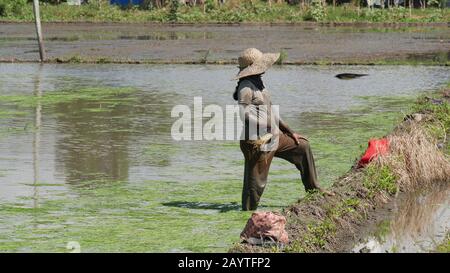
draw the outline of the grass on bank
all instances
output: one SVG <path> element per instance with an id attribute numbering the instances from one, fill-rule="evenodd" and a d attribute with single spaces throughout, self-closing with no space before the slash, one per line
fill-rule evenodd
<path id="1" fill-rule="evenodd" d="M 371 9 L 350 5 L 344 5 L 335 7 L 329 6 L 313 5 L 301 7 L 300 5 L 290 5 L 286 3 L 269 5 L 263 1 L 235 1 L 231 0 L 220 6 L 214 3 L 210 3 L 205 8 L 201 6 L 195 7 L 180 5 L 176 7 L 167 6 L 159 9 L 141 9 L 137 7 L 126 9 L 111 5 L 104 1 L 93 1 L 89 4 L 78 6 L 70 6 L 65 4 L 53 5 L 42 3 L 40 8 L 42 21 L 47 22 L 149 22 L 206 23 L 235 23 L 244 22 L 267 23 L 292 23 L 308 21 L 325 22 L 364 22 L 371 23 L 375 22 L 386 23 L 414 22 L 448 22 L 450 18 L 450 9 L 446 8 L 442 9 L 431 7 L 424 9 L 410 9 L 402 7 L 386 9 Z M 0 0 L 0 21 L 29 22 L 33 21 L 32 5 L 25 0 Z"/>
<path id="2" fill-rule="evenodd" d="M 436 252 L 441 253 L 450 253 L 450 232 L 446 234 L 446 238 L 445 238 L 444 242 L 437 246 L 436 251 Z"/>

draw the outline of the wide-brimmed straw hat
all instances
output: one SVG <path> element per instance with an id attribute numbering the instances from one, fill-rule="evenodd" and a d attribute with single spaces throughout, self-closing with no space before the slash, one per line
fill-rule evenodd
<path id="1" fill-rule="evenodd" d="M 239 67 L 240 70 L 235 79 L 239 79 L 248 76 L 261 74 L 268 70 L 280 57 L 280 53 L 263 53 L 259 50 L 255 48 L 249 48 L 244 50 L 241 55 L 238 59 Z"/>

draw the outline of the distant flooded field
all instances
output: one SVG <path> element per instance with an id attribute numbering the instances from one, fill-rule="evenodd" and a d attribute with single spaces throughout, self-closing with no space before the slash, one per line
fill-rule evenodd
<path id="1" fill-rule="evenodd" d="M 237 141 L 174 141 L 170 134 L 172 123 L 177 119 L 171 117 L 171 109 L 178 104 L 192 106 L 194 97 L 202 97 L 204 106 L 235 104 L 232 97 L 236 82 L 231 80 L 237 71 L 236 66 L 142 65 L 105 65 L 69 64 L 49 65 L 27 64 L 0 64 L 0 251 L 65 252 L 68 241 L 79 242 L 82 252 L 168 252 L 191 251 L 210 252 L 225 251 L 235 242 L 239 242 L 239 235 L 250 213 L 240 211 L 240 204 L 243 168 L 243 158 Z M 401 119 L 417 96 L 442 86 L 450 80 L 450 69 L 446 67 L 406 66 L 300 66 L 276 66 L 263 77 L 275 103 L 280 105 L 281 115 L 293 129 L 309 137 L 316 160 L 321 184 L 328 186 L 353 165 L 355 158 L 366 148 L 368 138 L 384 136 Z M 268 185 L 261 202 L 261 210 L 282 209 L 305 194 L 296 169 L 280 159 L 275 159 L 271 168 Z M 370 74 L 356 80 L 339 80 L 334 75 L 346 72 Z"/>
<path id="2" fill-rule="evenodd" d="M 352 62 L 405 59 L 409 62 L 413 62 L 417 59 L 445 63 L 449 61 L 450 43 L 450 31 L 448 26 L 386 27 L 381 25 L 331 27 L 305 24 L 295 25 L 260 25 L 256 24 L 228 25 L 179 25 L 141 24 L 43 23 L 43 29 L 48 59 L 78 59 L 110 61 L 162 61 L 166 62 L 235 60 L 243 49 L 254 46 L 264 51 L 284 52 L 287 61 L 296 62 L 319 62 L 323 61 Z M 21 60 L 38 60 L 38 53 L 35 35 L 34 24 L 24 23 L 1 23 L 0 28 L 0 60 L 7 61 L 16 59 Z"/>

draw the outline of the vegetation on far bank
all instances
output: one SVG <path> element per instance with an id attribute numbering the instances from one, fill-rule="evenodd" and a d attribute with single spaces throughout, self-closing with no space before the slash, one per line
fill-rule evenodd
<path id="1" fill-rule="evenodd" d="M 299 4 L 291 4 L 281 1 L 276 1 L 245 0 L 241 1 L 231 0 L 221 4 L 213 0 L 207 0 L 201 5 L 196 6 L 184 5 L 177 1 L 168 1 L 159 8 L 149 5 L 142 7 L 134 6 L 125 9 L 115 5 L 111 5 L 106 0 L 90 0 L 88 4 L 84 4 L 80 6 L 70 6 L 65 3 L 56 5 L 45 2 L 40 7 L 42 21 L 47 22 L 157 22 L 164 23 L 168 22 L 185 23 L 235 23 L 244 22 L 267 23 L 293 23 L 309 21 L 320 22 L 347 22 L 351 23 L 362 22 L 372 23 L 377 22 L 384 23 L 417 22 L 421 23 L 434 22 L 450 22 L 450 8 L 439 8 L 439 0 L 428 0 L 428 8 L 415 8 L 411 9 L 407 7 L 369 8 L 362 6 L 363 1 L 355 1 L 337 6 L 333 6 L 333 1 L 321 1 L 317 0 L 303 1 Z M 0 21 L 29 22 L 33 20 L 32 4 L 25 0 L 0 0 Z"/>
<path id="2" fill-rule="evenodd" d="M 330 66 L 365 65 L 369 66 L 376 65 L 410 65 L 414 66 L 418 65 L 427 66 L 450 66 L 450 60 L 445 52 L 429 54 L 434 56 L 428 56 L 422 57 L 419 53 L 417 57 L 413 56 L 408 58 L 407 56 L 375 58 L 371 57 L 355 59 L 341 60 L 331 60 L 327 59 L 312 61 L 290 61 L 286 60 L 287 54 L 283 55 L 286 57 L 279 59 L 276 65 L 307 65 Z M 176 59 L 159 60 L 155 59 L 139 59 L 113 58 L 105 56 L 98 56 L 94 57 L 90 56 L 72 55 L 57 57 L 51 57 L 46 59 L 43 63 L 59 63 L 92 64 L 181 64 L 204 65 L 232 65 L 237 64 L 237 59 L 220 59 L 210 60 L 208 55 L 204 54 L 197 59 L 188 60 Z M 4 63 L 41 62 L 38 60 L 33 61 L 27 60 L 22 60 L 14 58 L 0 58 L 0 63 Z"/>

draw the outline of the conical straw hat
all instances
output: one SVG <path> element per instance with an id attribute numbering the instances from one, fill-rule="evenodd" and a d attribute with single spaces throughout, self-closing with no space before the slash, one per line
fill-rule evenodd
<path id="1" fill-rule="evenodd" d="M 263 53 L 255 48 L 249 48 L 244 50 L 241 55 L 238 59 L 240 71 L 234 79 L 239 79 L 245 77 L 253 75 L 257 75 L 263 73 L 269 69 L 280 57 L 280 53 Z"/>

